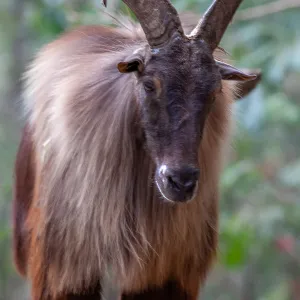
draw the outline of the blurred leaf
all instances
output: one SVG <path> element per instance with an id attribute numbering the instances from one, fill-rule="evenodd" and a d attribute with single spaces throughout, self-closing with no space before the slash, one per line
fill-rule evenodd
<path id="1" fill-rule="evenodd" d="M 289 299 L 288 294 L 289 296 L 289 287 L 288 282 L 284 281 L 283 281 L 278 285 L 277 285 L 265 296 L 260 299 L 263 300 L 287 300 Z"/>
<path id="2" fill-rule="evenodd" d="M 298 160 L 286 166 L 281 170 L 279 174 L 279 178 L 285 185 L 293 187 L 293 186 L 298 187 L 300 187 L 300 160 Z"/>
<path id="3" fill-rule="evenodd" d="M 253 229 L 247 224 L 243 222 L 240 218 L 236 217 L 232 217 L 231 219 L 222 222 L 222 227 L 220 237 L 221 237 L 220 254 L 220 258 L 223 264 L 224 264 L 229 268 L 235 268 L 240 267 L 247 260 L 248 250 L 253 240 Z"/>
<path id="4" fill-rule="evenodd" d="M 250 161 L 240 161 L 234 164 L 233 164 L 225 169 L 222 176 L 222 188 L 224 189 L 228 189 L 236 185 L 237 185 L 238 181 L 241 180 L 243 176 L 247 176 L 250 173 L 256 172 L 254 163 Z"/>
<path id="5" fill-rule="evenodd" d="M 300 119 L 300 112 L 299 108 L 290 101 L 287 98 L 284 94 L 280 93 L 276 93 L 269 97 L 266 102 L 266 112 L 267 116 L 272 123 L 276 124 L 280 124 L 283 122 L 293 123 L 296 124 Z"/>

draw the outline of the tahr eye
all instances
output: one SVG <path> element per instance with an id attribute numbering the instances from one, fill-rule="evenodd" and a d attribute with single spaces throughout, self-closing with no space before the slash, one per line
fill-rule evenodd
<path id="1" fill-rule="evenodd" d="M 155 86 L 153 81 L 152 80 L 148 80 L 143 83 L 145 91 L 148 92 L 153 92 L 155 90 Z"/>

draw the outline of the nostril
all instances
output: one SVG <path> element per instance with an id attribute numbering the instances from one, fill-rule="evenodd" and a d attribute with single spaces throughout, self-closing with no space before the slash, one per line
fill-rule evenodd
<path id="1" fill-rule="evenodd" d="M 181 190 L 182 187 L 180 183 L 177 182 L 179 181 L 173 180 L 175 179 L 171 177 L 173 176 L 167 176 L 168 182 L 171 186 L 172 188 L 178 190 L 178 191 Z"/>
<path id="2" fill-rule="evenodd" d="M 195 188 L 196 182 L 197 181 L 193 180 L 183 181 L 178 178 L 174 176 L 169 176 L 167 177 L 169 185 L 174 189 L 178 191 L 182 191 L 183 190 L 187 192 L 193 191 L 192 190 Z"/>
<path id="3" fill-rule="evenodd" d="M 194 190 L 196 186 L 196 181 L 191 181 L 187 183 L 186 183 L 184 188 L 185 190 L 185 192 L 190 193 L 192 193 Z"/>
<path id="4" fill-rule="evenodd" d="M 193 188 L 196 184 L 196 181 L 195 180 L 191 180 L 189 181 L 188 181 L 184 183 L 184 187 L 187 189 Z"/>

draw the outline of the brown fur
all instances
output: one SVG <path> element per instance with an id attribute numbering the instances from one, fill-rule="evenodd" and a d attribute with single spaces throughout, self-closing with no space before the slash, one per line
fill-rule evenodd
<path id="1" fill-rule="evenodd" d="M 173 277 L 184 289 L 193 295 L 197 294 L 198 286 L 204 279 L 216 253 L 218 229 L 218 185 L 222 162 L 229 140 L 234 84 L 223 81 L 223 92 L 218 94 L 207 119 L 199 152 L 200 160 L 203 164 L 201 181 L 197 197 L 190 203 L 173 205 L 163 202 L 153 182 L 154 165 L 137 136 L 140 130 L 138 122 L 138 105 L 134 96 L 135 78 L 133 74 L 119 74 L 116 64 L 146 41 L 141 33 L 93 26 L 79 28 L 66 34 L 43 49 L 33 63 L 27 74 L 26 88 L 25 92 L 32 148 L 20 149 L 23 153 L 24 162 L 17 161 L 17 167 L 35 171 L 35 195 L 28 215 L 26 228 L 30 231 L 30 241 L 25 249 L 29 252 L 28 275 L 33 285 L 33 300 L 46 299 L 50 295 L 54 298 L 67 293 L 78 293 L 96 284 L 104 273 L 111 267 L 114 272 L 116 281 L 123 292 L 137 292 L 154 285 L 160 286 Z M 16 204 L 20 210 L 23 201 L 28 204 L 33 179 L 29 178 L 24 199 L 16 198 Z M 33 155 L 39 167 L 31 168 L 24 164 L 30 161 Z M 25 261 L 23 253 L 17 253 L 15 258 L 17 265 Z M 17 168 L 17 180 L 24 180 L 25 176 Z M 15 228 L 15 236 L 19 236 L 20 226 Z M 25 268 L 22 264 L 19 270 L 23 273 Z"/>
<path id="2" fill-rule="evenodd" d="M 15 183 L 13 207 L 13 234 L 14 232 L 13 240 L 14 260 L 18 271 L 22 276 L 26 275 L 27 264 L 28 238 L 28 234 L 25 223 L 32 200 L 33 194 L 35 175 L 34 151 L 32 141 L 32 135 L 27 124 L 22 132 L 22 136 L 17 155 L 15 165 Z"/>

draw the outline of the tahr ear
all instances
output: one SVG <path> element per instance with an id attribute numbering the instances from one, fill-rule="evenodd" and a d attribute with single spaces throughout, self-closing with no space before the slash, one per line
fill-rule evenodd
<path id="1" fill-rule="evenodd" d="M 228 64 L 218 61 L 216 61 L 216 63 L 219 68 L 220 73 L 223 80 L 243 81 L 249 81 L 254 80 L 258 77 L 257 76 L 256 74 L 248 74 Z"/>
<path id="2" fill-rule="evenodd" d="M 247 73 L 255 74 L 256 76 L 257 77 L 253 80 L 249 81 L 239 82 L 238 87 L 237 96 L 237 100 L 239 100 L 243 98 L 252 92 L 261 81 L 262 77 L 262 75 L 261 70 L 252 70 L 246 69 L 242 71 L 244 71 Z"/>
<path id="3" fill-rule="evenodd" d="M 125 73 L 136 72 L 142 72 L 144 68 L 144 57 L 145 57 L 143 49 L 137 49 L 137 50 L 133 52 L 133 54 L 124 61 L 118 63 L 118 66 L 117 66 L 120 73 Z"/>

